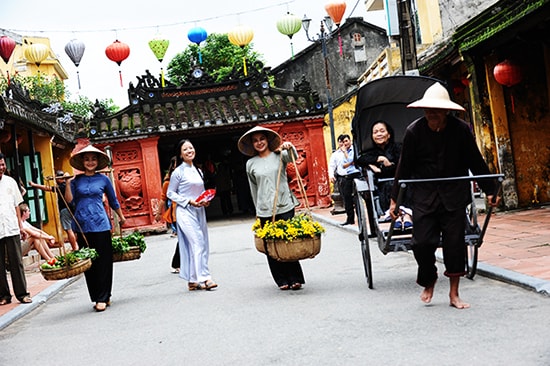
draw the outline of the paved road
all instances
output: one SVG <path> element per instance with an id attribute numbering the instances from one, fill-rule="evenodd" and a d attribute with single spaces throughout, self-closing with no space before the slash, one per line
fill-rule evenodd
<path id="1" fill-rule="evenodd" d="M 425 306 L 418 299 L 420 288 L 414 284 L 415 264 L 410 253 L 392 253 L 384 256 L 372 245 L 375 290 L 369 290 L 365 282 L 358 242 L 355 234 L 331 226 L 323 238 L 322 251 L 315 259 L 302 261 L 307 283 L 303 290 L 282 292 L 272 282 L 264 257 L 255 251 L 250 229 L 253 220 L 211 222 L 210 226 L 211 248 L 211 270 L 220 287 L 212 292 L 188 292 L 184 281 L 169 272 L 169 265 L 175 242 L 167 235 L 147 237 L 148 249 L 140 260 L 115 264 L 115 277 L 112 306 L 103 313 L 94 313 L 82 278 L 78 279 L 37 309 L 0 332 L 0 365 L 54 365 L 67 364 L 90 365 L 316 365 L 550 365 L 550 299 L 534 292 L 478 276 L 475 281 L 463 280 L 462 296 L 473 304 L 470 310 L 457 310 L 448 306 L 448 281 L 439 282 L 432 305 Z"/>

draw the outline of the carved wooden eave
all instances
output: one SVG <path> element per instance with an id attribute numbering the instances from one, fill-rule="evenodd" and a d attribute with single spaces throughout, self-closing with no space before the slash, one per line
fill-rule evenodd
<path id="1" fill-rule="evenodd" d="M 5 120 L 7 124 L 12 124 L 17 122 L 18 126 L 27 127 L 37 132 L 47 134 L 52 137 L 64 143 L 73 143 L 76 123 L 72 115 L 63 111 L 58 104 L 54 105 L 48 106 L 30 98 L 26 90 L 16 83 L 12 82 L 0 97 L 0 116 Z"/>
<path id="2" fill-rule="evenodd" d="M 320 101 L 317 93 L 312 91 L 307 81 L 303 80 L 296 84 L 293 91 L 270 87 L 268 80 L 269 75 L 265 68 L 261 73 L 251 69 L 249 76 L 240 78 L 232 75 L 225 81 L 216 83 L 200 69 L 195 69 L 187 78 L 188 82 L 182 86 L 167 85 L 161 88 L 161 82 L 147 71 L 142 77 L 138 77 L 138 83 L 135 87 L 131 84 L 128 92 L 130 105 L 115 114 L 100 116 L 96 113 L 90 122 L 79 129 L 76 137 L 88 137 L 91 141 L 104 142 L 143 138 L 154 135 L 187 134 L 221 134 L 234 129 L 241 129 L 249 125 L 263 124 L 324 117 L 326 109 Z"/>
<path id="3" fill-rule="evenodd" d="M 509 0 L 501 0 L 490 7 L 474 18 L 457 29 L 453 37 L 453 41 L 462 53 L 471 51 L 475 48 L 479 48 L 482 53 L 486 53 L 488 49 L 497 47 L 511 40 L 524 38 L 532 40 L 536 39 L 546 42 L 549 19 L 550 7 L 550 0 L 529 0 L 525 1 Z"/>

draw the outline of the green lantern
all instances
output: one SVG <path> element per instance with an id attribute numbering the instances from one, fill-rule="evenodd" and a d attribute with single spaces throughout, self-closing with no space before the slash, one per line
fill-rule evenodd
<path id="1" fill-rule="evenodd" d="M 289 37 L 291 46 L 291 53 L 293 59 L 294 57 L 293 46 L 292 39 L 293 35 L 299 31 L 301 27 L 301 19 L 298 17 L 288 12 L 287 14 L 277 21 L 276 25 L 279 32 Z"/>
<path id="2" fill-rule="evenodd" d="M 164 78 L 164 74 L 162 64 L 163 59 L 167 51 L 169 44 L 169 40 L 163 39 L 157 35 L 156 37 L 148 42 L 150 49 L 161 64 L 161 86 L 164 87 L 165 85 Z"/>

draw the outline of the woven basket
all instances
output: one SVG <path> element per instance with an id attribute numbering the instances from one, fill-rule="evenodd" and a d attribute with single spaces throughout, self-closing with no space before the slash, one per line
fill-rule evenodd
<path id="1" fill-rule="evenodd" d="M 52 269 L 40 269 L 43 276 L 46 280 L 58 280 L 73 277 L 86 271 L 91 267 L 92 263 L 91 259 L 87 258 L 88 259 L 81 260 L 75 264 L 69 267 L 65 267 Z"/>
<path id="2" fill-rule="evenodd" d="M 128 252 L 122 253 L 113 253 L 113 262 L 128 261 L 133 260 L 140 259 L 141 255 L 140 247 L 136 246 L 132 246 Z"/>
<path id="3" fill-rule="evenodd" d="M 310 238 L 296 239 L 290 242 L 282 240 L 267 239 L 267 254 L 272 258 L 278 261 L 284 262 L 288 262 L 311 258 L 313 258 L 320 252 L 321 242 L 321 235 Z M 256 236 L 255 235 L 254 240 L 256 249 L 260 252 L 265 254 L 264 240 Z"/>

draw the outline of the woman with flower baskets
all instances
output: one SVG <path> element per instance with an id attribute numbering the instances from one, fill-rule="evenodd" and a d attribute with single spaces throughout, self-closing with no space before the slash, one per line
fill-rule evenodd
<path id="1" fill-rule="evenodd" d="M 245 133 L 238 141 L 238 148 L 243 154 L 251 157 L 246 164 L 246 169 L 252 197 L 256 210 L 256 215 L 259 219 L 262 227 L 275 216 L 275 220 L 287 220 L 294 217 L 296 206 L 300 203 L 291 191 L 287 181 L 286 165 L 293 160 L 291 154 L 297 157 L 297 152 L 294 146 L 289 142 L 283 142 L 280 136 L 274 131 L 265 127 L 256 126 Z M 305 282 L 302 270 L 299 261 L 287 262 L 280 262 L 266 255 L 271 273 L 274 280 L 281 290 L 299 290 Z M 276 194 L 277 196 L 277 206 L 273 207 Z M 279 164 L 283 164 L 281 170 Z"/>
<path id="2" fill-rule="evenodd" d="M 90 145 L 72 155 L 70 162 L 72 167 L 82 173 L 68 180 L 64 194 L 66 202 L 75 204 L 73 229 L 77 235 L 77 241 L 80 248 L 89 247 L 97 250 L 98 258 L 93 261 L 90 269 L 84 273 L 90 298 L 95 303 L 94 308 L 98 313 L 104 311 L 110 304 L 113 276 L 112 224 L 103 202 L 104 194 L 109 205 L 118 215 L 120 224 L 123 225 L 126 219 L 123 214 L 112 183 L 107 176 L 98 172 L 110 166 L 110 158 L 106 153 Z"/>

